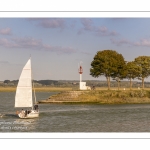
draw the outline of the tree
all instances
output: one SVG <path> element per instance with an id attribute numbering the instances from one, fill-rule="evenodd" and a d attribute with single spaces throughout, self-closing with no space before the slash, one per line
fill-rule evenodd
<path id="1" fill-rule="evenodd" d="M 122 72 L 121 71 L 124 67 L 125 63 L 124 59 L 122 55 L 113 50 L 105 50 L 101 51 L 98 51 L 96 55 L 94 57 L 93 61 L 91 63 L 90 75 L 92 75 L 94 77 L 98 77 L 102 75 L 104 75 L 106 77 L 107 81 L 108 89 L 110 89 L 110 79 L 111 77 L 115 78 L 116 77 L 120 77 Z"/>
<path id="2" fill-rule="evenodd" d="M 141 81 L 142 79 L 142 87 L 144 90 L 144 79 L 148 77 L 149 75 L 150 77 L 150 56 L 140 56 L 136 58 L 135 57 L 135 62 L 140 68 L 141 66 L 141 73 L 139 77 L 138 77 Z"/>
<path id="3" fill-rule="evenodd" d="M 139 67 L 133 60 L 132 62 L 128 62 L 126 67 L 127 71 L 127 73 L 126 78 L 130 80 L 130 91 L 132 88 L 132 79 L 134 79 L 140 76 L 141 74 L 142 69 L 140 65 Z"/>
<path id="4" fill-rule="evenodd" d="M 118 91 L 120 88 L 120 83 L 122 79 L 123 81 L 124 77 L 125 79 L 127 74 L 126 63 L 122 55 L 120 54 L 119 53 L 117 59 L 118 63 L 119 64 L 117 64 L 115 72 L 110 76 L 117 81 L 118 85 Z"/>
<path id="5" fill-rule="evenodd" d="M 9 82 L 10 84 L 10 80 L 4 80 L 4 83 L 8 84 Z"/>

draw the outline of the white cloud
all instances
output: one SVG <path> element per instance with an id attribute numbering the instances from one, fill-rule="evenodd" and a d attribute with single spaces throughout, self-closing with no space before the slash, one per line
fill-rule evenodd
<path id="1" fill-rule="evenodd" d="M 10 35 L 11 33 L 11 29 L 9 28 L 3 28 L 5 29 L 0 29 L 0 34 L 5 35 Z"/>
<path id="2" fill-rule="evenodd" d="M 36 22 L 37 25 L 42 27 L 45 28 L 61 28 L 61 29 L 65 27 L 65 20 L 61 18 L 32 18 L 28 19 L 29 21 Z"/>
<path id="3" fill-rule="evenodd" d="M 93 24 L 92 20 L 88 18 L 81 18 L 81 23 L 83 24 L 84 28 L 84 30 L 89 30 L 90 31 L 94 30 L 94 28 L 92 24 Z"/>
<path id="4" fill-rule="evenodd" d="M 145 38 L 135 42 L 133 42 L 129 40 L 125 39 L 121 39 L 117 40 L 117 39 L 112 38 L 110 39 L 112 43 L 118 46 L 126 45 L 129 46 L 139 46 L 150 47 L 150 38 L 146 39 Z"/>
<path id="5" fill-rule="evenodd" d="M 118 46 L 125 45 L 132 45 L 132 44 L 129 40 L 125 39 L 121 39 L 117 40 L 113 38 L 110 39 L 112 43 Z"/>
<path id="6" fill-rule="evenodd" d="M 11 38 L 13 39 L 0 38 L 0 46 L 8 48 L 22 48 L 27 49 L 42 50 L 53 52 L 56 52 L 58 54 L 69 54 L 74 53 L 77 51 L 74 48 L 66 46 L 67 47 L 58 46 L 54 46 L 47 44 L 45 44 L 41 41 L 43 40 L 33 38 L 31 37 L 26 37 L 22 38 Z"/>
<path id="7" fill-rule="evenodd" d="M 150 39 L 142 39 L 139 41 L 134 43 L 135 46 L 145 46 L 150 47 Z"/>
<path id="8" fill-rule="evenodd" d="M 81 22 L 83 26 L 83 28 L 80 28 L 78 32 L 78 34 L 81 34 L 85 31 L 91 32 L 96 35 L 99 36 L 115 36 L 119 34 L 115 31 L 109 31 L 106 26 L 95 26 L 91 19 L 86 18 L 82 18 L 84 19 L 81 19 Z"/>

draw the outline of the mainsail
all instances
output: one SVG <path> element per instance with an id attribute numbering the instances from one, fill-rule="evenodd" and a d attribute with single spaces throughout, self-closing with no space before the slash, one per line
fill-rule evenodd
<path id="1" fill-rule="evenodd" d="M 15 107 L 31 107 L 33 106 L 32 97 L 32 85 L 31 70 L 31 61 L 30 58 L 26 64 L 23 69 L 20 77 L 19 80 L 16 92 L 15 101 Z"/>

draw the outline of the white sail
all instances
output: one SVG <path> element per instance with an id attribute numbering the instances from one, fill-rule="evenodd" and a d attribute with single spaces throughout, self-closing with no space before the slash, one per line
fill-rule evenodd
<path id="1" fill-rule="evenodd" d="M 33 106 L 32 97 L 32 85 L 31 70 L 31 61 L 30 58 L 26 64 L 23 69 L 20 77 L 19 80 L 16 92 L 15 101 L 15 107 L 31 107 Z"/>

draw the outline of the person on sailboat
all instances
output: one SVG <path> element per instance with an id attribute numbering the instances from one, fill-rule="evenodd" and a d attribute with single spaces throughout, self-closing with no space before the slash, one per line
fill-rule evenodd
<path id="1" fill-rule="evenodd" d="M 25 117 L 25 111 L 22 109 L 21 113 L 22 117 Z"/>
<path id="2" fill-rule="evenodd" d="M 38 111 L 38 105 L 36 103 L 34 106 L 34 110 Z"/>
<path id="3" fill-rule="evenodd" d="M 24 112 L 23 108 L 21 111 L 22 115 Z"/>
<path id="4" fill-rule="evenodd" d="M 31 113 L 30 109 L 29 111 L 28 109 L 27 114 Z"/>
<path id="5" fill-rule="evenodd" d="M 27 110 L 25 110 L 25 116 L 27 116 Z"/>

